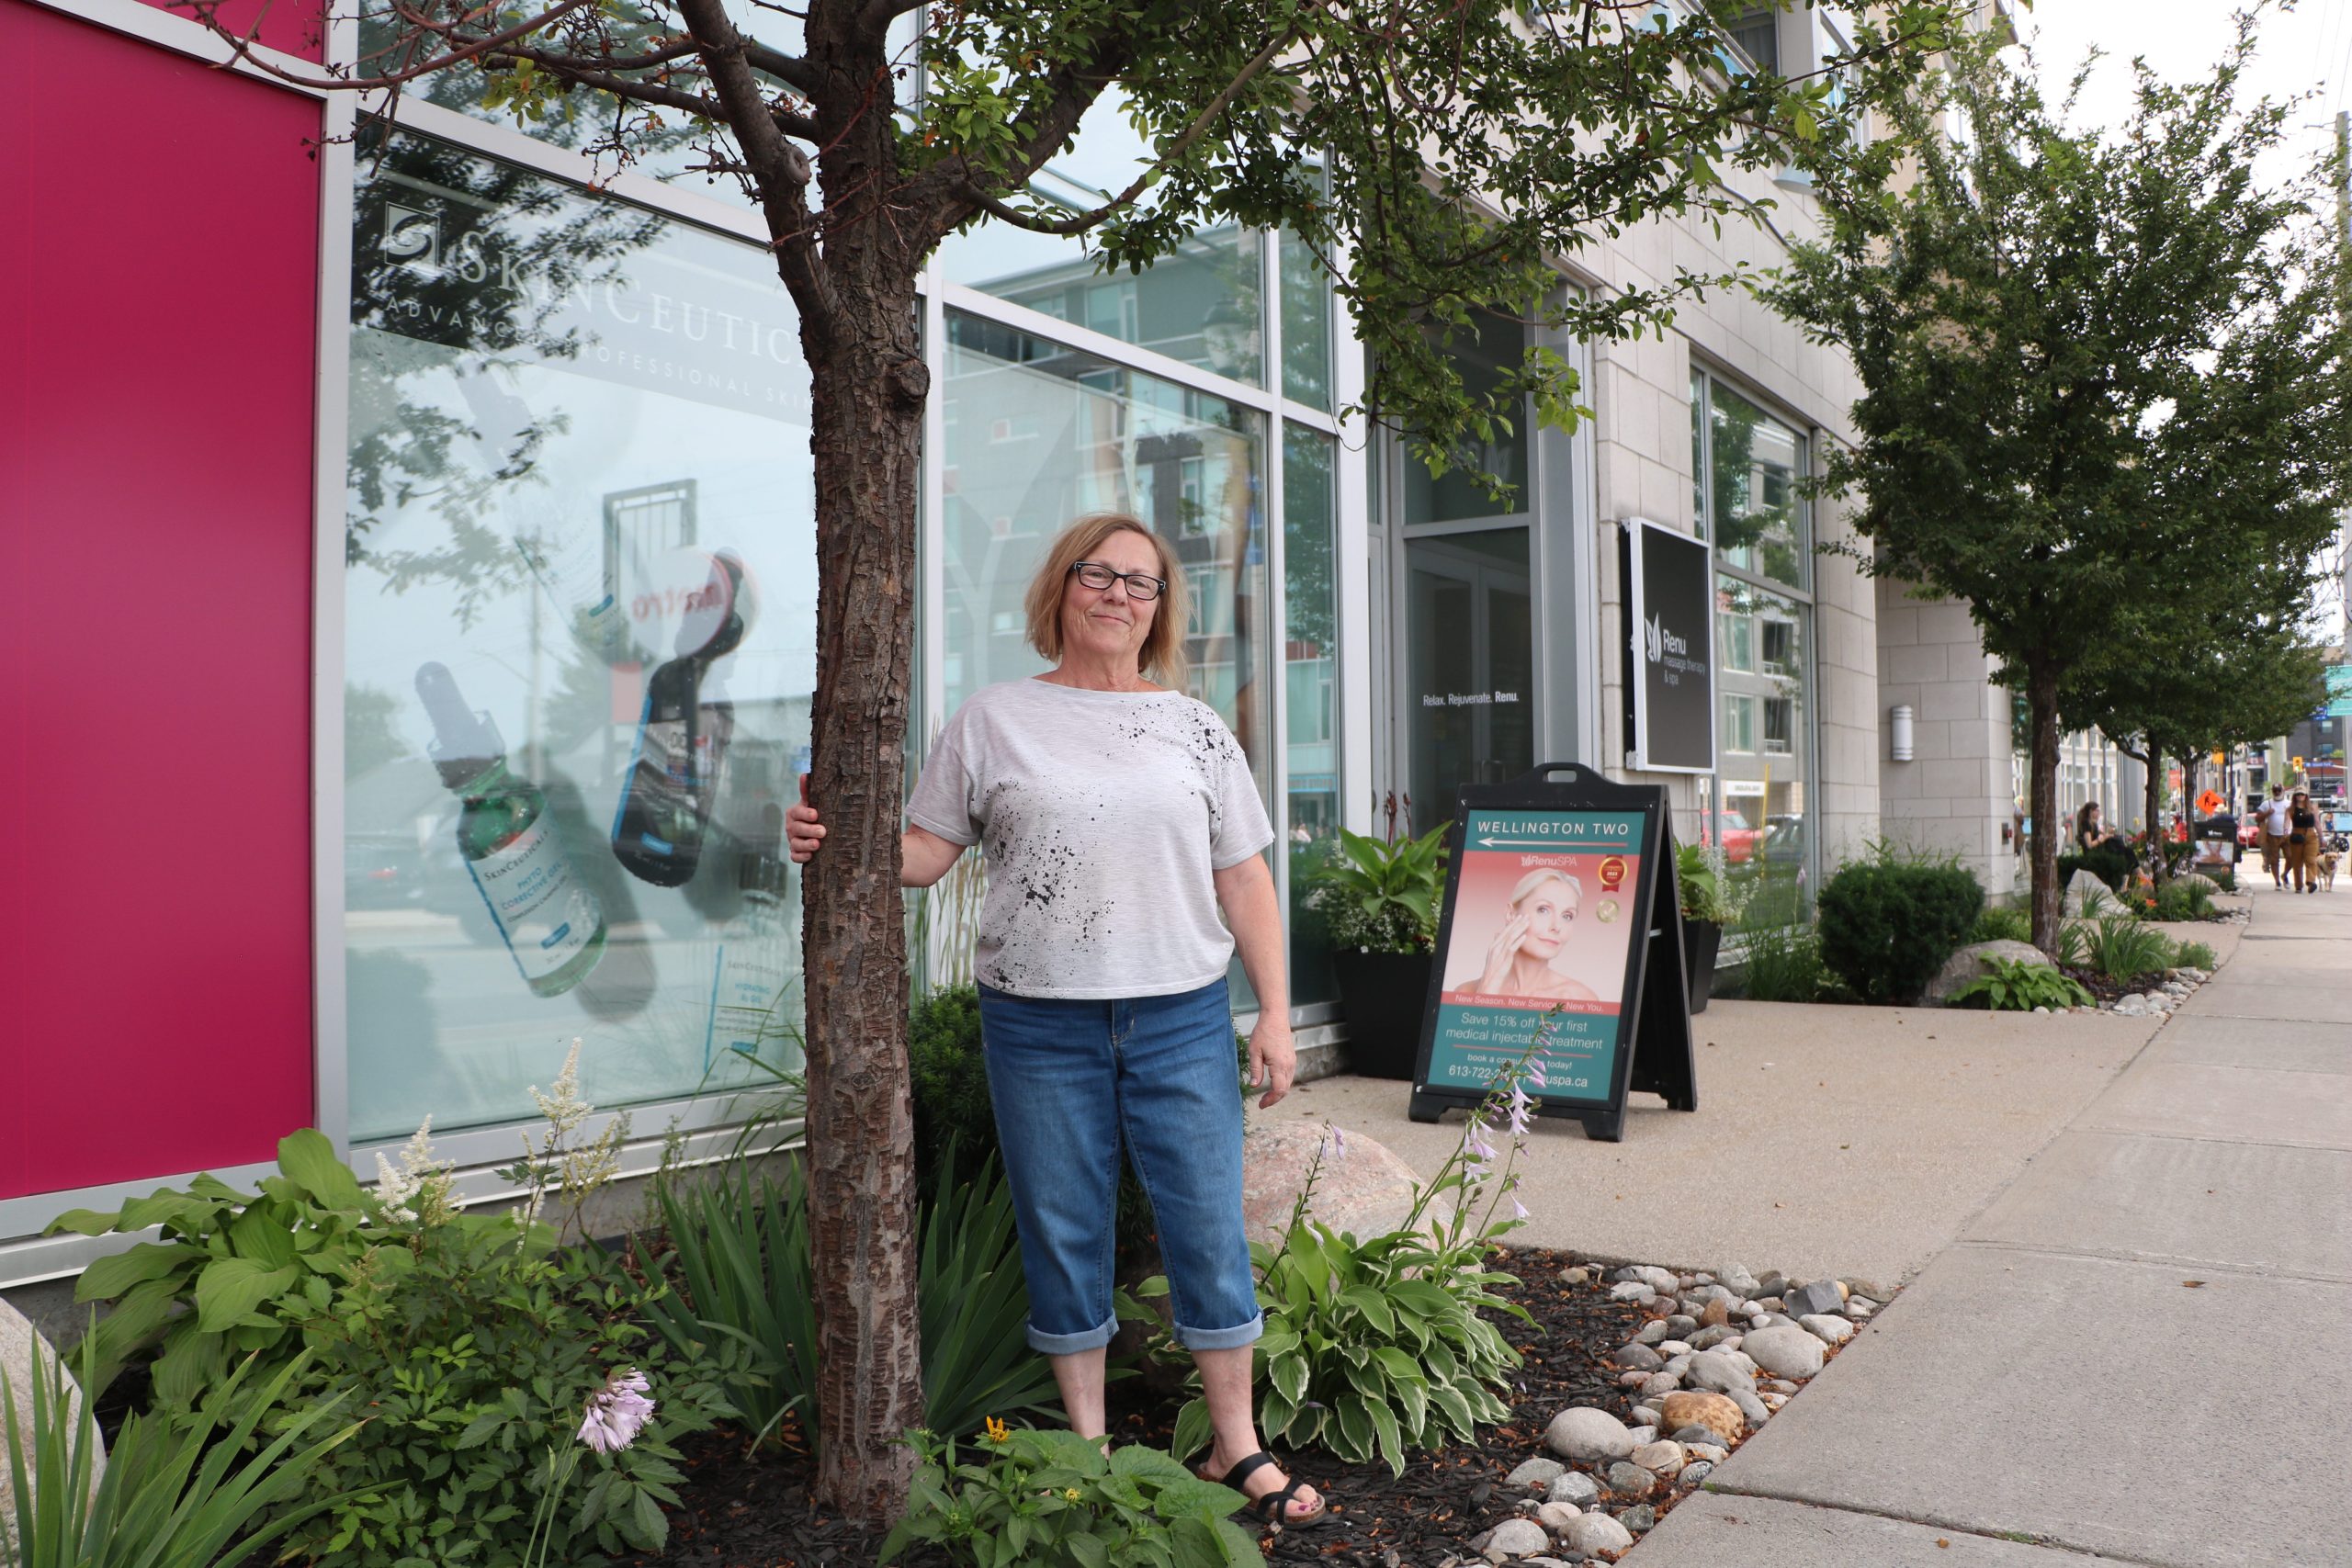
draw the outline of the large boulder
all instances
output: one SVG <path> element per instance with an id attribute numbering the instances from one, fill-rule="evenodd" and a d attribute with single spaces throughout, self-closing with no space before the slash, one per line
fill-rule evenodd
<path id="1" fill-rule="evenodd" d="M 1244 1216 L 1248 1238 L 1278 1246 L 1285 1235 L 1296 1201 L 1320 1150 L 1323 1160 L 1307 1213 L 1336 1232 L 1351 1233 L 1361 1240 L 1398 1229 L 1410 1211 L 1418 1176 L 1401 1158 L 1367 1135 L 1351 1132 L 1335 1134 L 1321 1122 L 1253 1118 L 1244 1140 Z M 1450 1219 L 1451 1208 L 1433 1201 L 1423 1221 Z"/>
<path id="2" fill-rule="evenodd" d="M 1957 950 L 1922 994 L 1921 1005 L 1942 1006 L 1962 987 L 1990 971 L 1989 960 L 2052 966 L 2052 957 L 2031 944 L 2007 939 L 1969 944 Z"/>
<path id="3" fill-rule="evenodd" d="M 2069 915 L 2084 915 L 2102 901 L 2112 903 L 2119 901 L 2115 891 L 2096 874 L 2086 870 L 2077 869 L 2070 878 L 2063 894 L 2063 913 Z"/>
<path id="4" fill-rule="evenodd" d="M 14 1396 L 18 1443 L 29 1458 L 32 1446 L 31 1414 L 34 1371 L 37 1356 L 44 1376 L 54 1377 L 59 1358 L 30 1321 L 4 1298 L 0 1298 L 0 1376 L 5 1376 Z M 13 1560 L 17 1545 L 15 1527 L 17 1512 L 9 1465 L 0 1461 L 0 1531 L 6 1535 L 9 1560 Z M 68 1394 L 66 1420 L 77 1420 L 82 1398 L 69 1375 L 65 1384 Z M 92 1491 L 104 1472 L 105 1459 L 102 1441 L 93 1461 Z"/>

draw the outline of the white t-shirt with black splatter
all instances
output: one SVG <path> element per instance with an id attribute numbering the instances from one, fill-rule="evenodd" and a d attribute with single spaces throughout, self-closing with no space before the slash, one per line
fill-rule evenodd
<path id="1" fill-rule="evenodd" d="M 1272 843 L 1273 833 L 1238 740 L 1213 708 L 1179 692 L 1107 693 L 1028 679 L 988 686 L 973 695 L 948 722 L 920 776 L 907 813 L 913 823 L 958 845 L 981 844 L 989 877 L 978 937 L 974 975 L 984 984 L 1021 997 L 1098 999 L 1182 994 L 1226 975 L 1234 943 L 1219 916 L 1211 873 L 1238 864 Z"/>

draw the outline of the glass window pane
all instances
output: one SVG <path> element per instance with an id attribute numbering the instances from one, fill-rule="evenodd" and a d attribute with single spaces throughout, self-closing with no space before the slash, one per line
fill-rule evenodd
<path id="1" fill-rule="evenodd" d="M 1409 619 L 1407 630 L 1410 685 L 1405 697 L 1410 789 L 1404 804 L 1416 834 L 1452 819 L 1460 785 L 1515 781 L 1533 767 L 1534 673 L 1529 536 L 1524 526 L 1408 538 L 1406 548 Z"/>
<path id="2" fill-rule="evenodd" d="M 797 1066 L 799 897 L 779 840 L 796 752 L 807 743 L 816 597 L 808 385 L 789 303 L 762 252 L 570 189 L 431 141 L 403 134 L 358 160 L 350 395 L 345 800 L 350 1116 L 355 1139 L 526 1118 L 576 1036 L 585 1098 L 616 1106 L 746 1079 L 736 1043 L 778 1066 Z"/>
<path id="3" fill-rule="evenodd" d="M 1263 327 L 1260 242 L 1257 232 L 1230 223 L 1204 230 L 1141 273 L 1103 273 L 1083 239 L 1037 233 L 989 219 L 948 238 L 938 251 L 938 263 L 948 280 L 1251 385 L 1262 384 Z M 1075 212 L 1102 205 L 1127 187 L 1154 157 L 1127 119 L 1125 96 L 1113 87 L 1084 116 L 1075 144 L 1031 183 L 1035 194 Z"/>
<path id="4" fill-rule="evenodd" d="M 1280 237 L 1278 258 L 1282 329 L 1283 391 L 1293 400 L 1327 411 L 1331 407 L 1331 330 L 1332 299 L 1329 277 L 1320 261 L 1303 242 L 1285 231 Z"/>
<path id="5" fill-rule="evenodd" d="M 1709 511 L 1720 559 L 1736 567 L 1802 589 L 1809 584 L 1809 543 L 1804 508 L 1794 486 L 1803 474 L 1804 439 L 1791 427 L 1769 415 L 1717 381 L 1710 385 L 1712 497 Z"/>
<path id="6" fill-rule="evenodd" d="M 1412 524 L 1477 519 L 1504 513 L 1505 505 L 1490 498 L 1465 469 L 1493 475 L 1511 486 L 1510 514 L 1525 513 L 1532 504 L 1528 491 L 1530 445 L 1525 408 L 1514 412 L 1511 430 L 1476 449 L 1464 451 L 1442 478 L 1432 479 L 1427 465 L 1408 451 L 1403 458 L 1403 522 Z M 1486 397 L 1524 359 L 1526 330 L 1521 321 L 1480 314 L 1474 331 L 1455 333 L 1451 344 L 1470 397 Z"/>
<path id="7" fill-rule="evenodd" d="M 1713 540 L 1714 521 L 1710 513 L 1706 477 L 1707 385 L 1703 377 L 1694 370 L 1690 378 L 1691 447 L 1695 531 L 1698 538 Z"/>
<path id="8" fill-rule="evenodd" d="M 1287 706 L 1285 744 L 1288 776 L 1285 825 L 1291 859 L 1292 999 L 1295 1005 L 1334 999 L 1338 994 L 1320 932 L 1299 918 L 1317 870 L 1336 847 L 1340 816 L 1337 587 L 1335 574 L 1337 442 L 1293 424 L 1284 426 L 1283 534 L 1285 592 L 1284 674 Z"/>
<path id="9" fill-rule="evenodd" d="M 1753 671 L 1735 671 L 1726 663 L 1722 678 L 1724 726 L 1717 781 L 1717 832 L 1733 876 L 1751 891 L 1746 921 L 1781 922 L 1800 918 L 1807 897 L 1810 760 L 1805 713 L 1810 698 L 1811 665 L 1804 643 L 1809 609 L 1792 599 L 1722 576 L 1718 587 L 1727 615 L 1747 621 L 1758 630 L 1761 657 Z"/>
<path id="10" fill-rule="evenodd" d="M 944 407 L 945 580 L 948 712 L 983 685 L 1035 674 L 1046 667 L 1026 643 L 1023 602 L 1032 575 L 1059 529 L 1081 514 L 1104 511 L 1133 513 L 1174 545 L 1193 592 L 1186 648 L 1191 693 L 1217 709 L 1238 736 L 1264 792 L 1271 791 L 1271 705 L 1264 696 L 1270 635 L 1262 474 L 1263 417 L 1243 406 L 1069 349 L 979 317 L 950 311 Z"/>

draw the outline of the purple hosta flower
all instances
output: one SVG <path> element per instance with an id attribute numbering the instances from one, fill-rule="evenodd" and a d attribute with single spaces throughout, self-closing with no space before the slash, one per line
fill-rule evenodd
<path id="1" fill-rule="evenodd" d="M 1473 1114 L 1464 1136 L 1464 1146 L 1470 1157 L 1464 1164 L 1465 1179 L 1473 1183 L 1485 1180 L 1497 1153 L 1486 1135 L 1491 1131 L 1480 1115 Z"/>
<path id="2" fill-rule="evenodd" d="M 1518 1079 L 1514 1077 L 1510 1084 L 1509 1130 L 1515 1138 L 1523 1138 L 1528 1132 L 1532 1102 Z"/>
<path id="3" fill-rule="evenodd" d="M 582 1424 L 578 1433 L 578 1439 L 600 1454 L 611 1454 L 630 1447 L 654 1412 L 656 1403 L 645 1397 L 650 1383 L 632 1367 L 614 1375 L 604 1388 L 589 1397 Z"/>
<path id="4" fill-rule="evenodd" d="M 1542 1089 L 1547 1086 L 1544 1055 L 1539 1050 L 1531 1056 L 1528 1068 L 1528 1077 L 1537 1089 Z"/>
<path id="5" fill-rule="evenodd" d="M 1346 1157 L 1347 1150 L 1343 1131 L 1337 1124 L 1331 1124 L 1330 1129 L 1334 1160 L 1342 1160 Z"/>

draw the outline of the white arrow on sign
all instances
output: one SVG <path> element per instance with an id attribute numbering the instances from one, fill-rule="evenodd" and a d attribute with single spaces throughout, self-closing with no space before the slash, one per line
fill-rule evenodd
<path id="1" fill-rule="evenodd" d="M 1555 848 L 1560 847 L 1560 841 L 1551 840 L 1519 840 L 1487 837 L 1476 840 L 1483 847 L 1516 847 Z"/>

